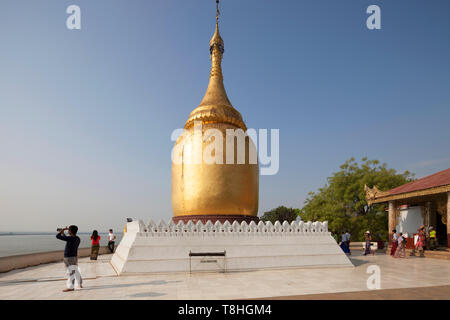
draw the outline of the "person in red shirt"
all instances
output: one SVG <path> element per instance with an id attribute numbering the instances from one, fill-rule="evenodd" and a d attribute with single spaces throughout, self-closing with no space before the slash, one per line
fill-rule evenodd
<path id="1" fill-rule="evenodd" d="M 423 226 L 421 226 L 418 230 L 419 235 L 418 240 L 416 244 L 416 250 L 418 250 L 420 254 L 420 257 L 424 257 L 424 249 L 426 244 L 426 240 L 425 227 Z"/>
<path id="2" fill-rule="evenodd" d="M 426 227 L 422 226 L 418 229 L 418 235 L 415 236 L 415 245 L 410 255 L 413 256 L 415 256 L 417 250 L 420 253 L 420 257 L 424 257 L 424 250 L 426 243 L 426 239 L 425 228 Z"/>
<path id="3" fill-rule="evenodd" d="M 92 244 L 91 249 L 91 253 L 90 260 L 97 260 L 98 255 L 100 246 L 99 241 L 100 243 L 100 237 L 97 230 L 94 230 L 91 236 Z"/>
<path id="4" fill-rule="evenodd" d="M 396 229 L 392 230 L 392 246 L 390 254 L 393 258 L 394 257 L 397 249 L 398 243 L 398 237 Z"/>

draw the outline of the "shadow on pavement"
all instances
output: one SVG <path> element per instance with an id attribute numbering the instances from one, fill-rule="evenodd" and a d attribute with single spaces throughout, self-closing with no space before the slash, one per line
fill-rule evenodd
<path id="1" fill-rule="evenodd" d="M 352 263 L 355 267 L 357 267 L 361 265 L 369 263 L 369 261 L 368 261 L 357 259 L 354 258 L 349 256 L 349 258 Z"/>
<path id="2" fill-rule="evenodd" d="M 145 292 L 143 293 L 139 293 L 131 295 L 128 297 L 137 298 L 146 298 L 157 297 L 166 295 L 168 295 L 164 293 L 152 292 Z"/>
<path id="3" fill-rule="evenodd" d="M 174 281 L 156 280 L 148 282 L 142 283 L 118 284 L 105 285 L 95 286 L 89 286 L 85 287 L 82 289 L 83 291 L 88 290 L 111 289 L 114 288 L 123 288 L 139 286 L 152 285 L 163 285 L 172 283 L 183 282 L 181 281 Z"/>

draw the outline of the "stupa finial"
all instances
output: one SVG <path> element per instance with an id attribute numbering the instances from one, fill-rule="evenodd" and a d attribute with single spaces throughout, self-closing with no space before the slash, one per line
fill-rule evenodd
<path id="1" fill-rule="evenodd" d="M 208 87 L 202 100 L 198 107 L 192 111 L 185 125 L 185 128 L 189 128 L 193 127 L 195 121 L 202 121 L 205 123 L 226 123 L 231 124 L 246 131 L 247 129 L 241 115 L 232 105 L 227 96 L 223 81 L 222 69 L 221 64 L 224 51 L 224 43 L 219 33 L 219 27 L 218 23 L 219 17 L 219 1 L 216 0 L 216 26 L 214 34 L 210 41 L 210 48 L 211 68 Z"/>
<path id="2" fill-rule="evenodd" d="M 204 97 L 199 106 L 210 105 L 221 105 L 232 106 L 227 96 L 223 83 L 223 77 L 221 64 L 224 51 L 224 42 L 219 32 L 219 17 L 220 13 L 219 8 L 219 0 L 216 0 L 216 24 L 215 31 L 209 43 L 210 47 L 211 68 L 209 85 Z"/>
<path id="3" fill-rule="evenodd" d="M 218 23 L 220 13 L 219 8 L 219 0 L 216 0 L 216 26 Z"/>
<path id="4" fill-rule="evenodd" d="M 219 17 L 220 13 L 219 8 L 219 0 L 216 0 L 216 25 L 214 34 L 210 41 L 210 54 L 212 62 L 211 77 L 216 76 L 222 78 L 221 64 L 222 56 L 224 52 L 224 42 L 220 35 L 219 30 Z"/>

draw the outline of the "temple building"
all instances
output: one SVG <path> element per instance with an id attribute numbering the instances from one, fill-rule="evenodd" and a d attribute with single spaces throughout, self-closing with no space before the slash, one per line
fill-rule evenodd
<path id="1" fill-rule="evenodd" d="M 179 137 L 175 144 L 174 151 L 178 153 L 182 161 L 172 163 L 172 207 L 174 214 L 173 222 L 192 220 L 195 224 L 198 220 L 206 223 L 209 219 L 213 222 L 238 221 L 257 221 L 259 181 L 259 169 L 257 161 L 250 161 L 250 152 L 256 150 L 254 143 L 245 133 L 247 129 L 240 113 L 233 107 L 228 98 L 224 87 L 221 62 L 224 51 L 224 42 L 219 32 L 219 11 L 218 2 L 216 0 L 217 8 L 215 31 L 209 45 L 211 64 L 211 70 L 207 89 L 203 99 L 198 107 L 192 111 L 184 126 L 185 133 Z M 238 163 L 237 158 L 237 143 L 232 147 L 234 162 L 230 164 L 227 160 L 227 132 L 240 130 L 245 137 L 244 143 L 246 155 L 244 163 Z M 204 153 L 211 149 L 209 145 L 216 140 L 218 136 L 208 137 L 208 131 L 221 133 L 220 143 L 222 150 L 214 150 L 215 156 L 219 155 L 223 159 L 222 163 L 205 163 Z M 206 138 L 196 139 L 197 133 Z"/>
<path id="2" fill-rule="evenodd" d="M 427 231 L 431 225 L 437 232 L 437 240 L 439 245 L 450 247 L 450 215 L 448 214 L 450 210 L 450 168 L 392 189 L 387 191 L 381 191 L 375 186 L 372 188 L 365 186 L 366 198 L 369 205 L 376 203 L 384 203 L 388 204 L 389 218 L 388 226 L 389 230 L 389 239 L 392 239 L 392 230 L 395 229 L 399 232 L 405 233 L 406 232 L 410 235 L 417 233 L 417 229 L 422 225 L 426 227 Z"/>

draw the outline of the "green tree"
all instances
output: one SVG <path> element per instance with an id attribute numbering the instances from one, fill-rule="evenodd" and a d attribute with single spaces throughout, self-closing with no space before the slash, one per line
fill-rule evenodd
<path id="1" fill-rule="evenodd" d="M 387 241 L 388 233 L 388 215 L 383 205 L 375 204 L 369 207 L 365 198 L 364 185 L 371 187 L 375 185 L 381 190 L 385 191 L 412 181 L 414 175 L 407 171 L 398 174 L 394 169 L 388 169 L 386 163 L 380 164 L 378 160 L 369 160 L 364 157 L 359 165 L 353 157 L 340 166 L 340 170 L 327 179 L 327 184 L 316 192 L 310 192 L 300 213 L 302 220 L 307 221 L 328 221 L 330 232 L 339 233 L 347 229 L 352 235 L 352 240 L 363 241 L 365 231 L 370 230 L 375 239 L 380 238 Z"/>
<path id="2" fill-rule="evenodd" d="M 280 206 L 276 208 L 264 213 L 264 214 L 260 219 L 263 221 L 270 221 L 273 223 L 278 220 L 279 220 L 281 224 L 285 220 L 289 222 L 289 223 L 296 219 L 300 212 L 300 209 L 292 208 L 288 208 L 284 206 Z"/>

